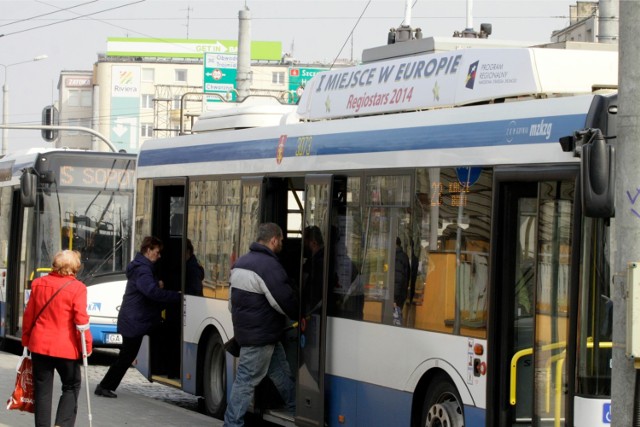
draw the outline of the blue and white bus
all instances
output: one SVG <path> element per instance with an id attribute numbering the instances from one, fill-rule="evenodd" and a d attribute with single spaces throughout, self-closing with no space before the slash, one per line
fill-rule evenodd
<path id="1" fill-rule="evenodd" d="M 21 340 L 22 315 L 30 294 L 30 284 L 34 278 L 49 273 L 54 254 L 61 249 L 79 250 L 84 265 L 77 278 L 88 286 L 88 309 L 91 332 L 96 346 L 113 346 L 121 344 L 122 339 L 116 330 L 116 320 L 126 281 L 124 270 L 131 257 L 131 244 L 136 155 L 130 154 L 48 149 L 33 149 L 23 152 L 11 153 L 0 160 L 0 272 L 2 276 L 0 303 L 1 322 L 0 334 L 7 344 Z"/>
<path id="2" fill-rule="evenodd" d="M 276 222 L 285 232 L 281 260 L 300 296 L 300 314 L 283 338 L 297 386 L 297 409 L 293 418 L 280 410 L 268 381 L 258 388 L 251 411 L 278 425 L 323 426 L 415 426 L 606 425 L 611 389 L 611 323 L 609 266 L 609 201 L 583 204 L 585 188 L 578 152 L 587 152 L 594 141 L 583 141 L 583 134 L 610 149 L 596 131 L 575 132 L 597 127 L 606 136 L 615 135 L 616 93 L 602 90 L 617 85 L 617 53 L 524 49 L 469 49 L 381 61 L 318 74 L 308 83 L 296 113 L 283 117 L 280 125 L 229 131 L 208 132 L 145 142 L 138 156 L 135 244 L 151 233 L 166 243 L 159 267 L 176 289 L 185 289 L 184 253 L 188 238 L 205 270 L 203 295 L 184 295 L 176 335 L 151 336 L 139 356 L 139 367 L 150 379 L 174 385 L 201 398 L 206 412 L 222 417 L 233 380 L 236 360 L 222 346 L 234 334 L 229 309 L 229 273 L 236 258 L 247 252 L 260 222 Z M 321 285 L 313 289 L 304 265 L 310 256 L 305 250 L 310 226 L 323 241 Z M 396 283 L 396 262 L 405 253 L 410 263 L 409 279 Z M 167 319 L 167 330 L 176 330 Z"/>

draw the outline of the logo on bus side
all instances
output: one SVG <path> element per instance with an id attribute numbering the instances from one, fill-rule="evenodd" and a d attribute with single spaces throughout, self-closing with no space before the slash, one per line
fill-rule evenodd
<path id="1" fill-rule="evenodd" d="M 281 135 L 279 139 L 279 140 L 276 152 L 276 159 L 278 166 L 282 162 L 284 155 L 284 147 L 287 139 L 287 135 Z"/>
<path id="2" fill-rule="evenodd" d="M 553 125 L 552 123 L 548 123 L 542 118 L 539 123 L 529 125 L 519 126 L 515 120 L 510 121 L 506 130 L 506 142 L 511 143 L 515 137 L 522 136 L 536 137 L 541 136 L 548 140 L 550 139 Z"/>

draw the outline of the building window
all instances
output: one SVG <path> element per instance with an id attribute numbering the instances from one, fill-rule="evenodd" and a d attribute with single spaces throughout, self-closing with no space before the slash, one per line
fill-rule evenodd
<path id="1" fill-rule="evenodd" d="M 141 108 L 153 108 L 153 95 L 149 94 L 142 94 L 141 99 Z"/>
<path id="2" fill-rule="evenodd" d="M 283 71 L 279 71 L 277 72 L 273 72 L 272 75 L 272 83 L 277 84 L 284 84 L 285 73 Z"/>
<path id="3" fill-rule="evenodd" d="M 142 123 L 141 126 L 141 137 L 152 137 L 153 135 L 153 124 L 151 123 Z"/>
<path id="4" fill-rule="evenodd" d="M 68 98 L 68 106 L 73 107 L 88 107 L 92 105 L 92 90 L 74 89 L 69 89 Z"/>
<path id="5" fill-rule="evenodd" d="M 187 82 L 187 70 L 185 69 L 176 69 L 175 72 L 175 80 L 178 82 Z"/>
<path id="6" fill-rule="evenodd" d="M 155 77 L 155 69 L 151 68 L 143 68 L 141 77 L 143 81 L 146 81 L 153 82 Z"/>

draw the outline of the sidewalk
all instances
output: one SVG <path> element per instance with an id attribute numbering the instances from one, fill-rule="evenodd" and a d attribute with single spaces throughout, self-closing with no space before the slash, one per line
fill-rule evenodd
<path id="1" fill-rule="evenodd" d="M 166 401 L 175 402 L 185 398 L 186 406 L 194 406 L 195 397 L 163 385 L 147 382 L 133 367 L 129 370 L 117 392 L 119 398 L 113 399 L 102 398 L 93 394 L 95 387 L 106 371 L 106 367 L 89 365 L 90 398 L 92 417 L 92 426 L 97 427 L 124 426 L 195 426 L 220 427 L 224 422 Z M 2 406 L 0 410 L 0 427 L 30 427 L 34 425 L 33 414 L 6 409 L 6 403 L 12 392 L 15 383 L 16 371 L 19 356 L 0 351 L 0 395 Z M 85 372 L 82 366 L 83 381 L 78 403 L 77 427 L 89 426 L 87 402 Z M 60 392 L 60 383 L 57 374 L 55 376 L 52 412 L 54 417 Z"/>

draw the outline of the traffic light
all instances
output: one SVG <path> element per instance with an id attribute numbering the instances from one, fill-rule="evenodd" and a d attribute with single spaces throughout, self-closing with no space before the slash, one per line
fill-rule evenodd
<path id="1" fill-rule="evenodd" d="M 42 112 L 42 125 L 49 126 L 58 125 L 58 111 L 53 105 L 49 105 L 44 108 Z M 50 142 L 55 141 L 58 136 L 58 130 L 46 130 L 41 130 L 42 137 L 45 141 Z"/>

